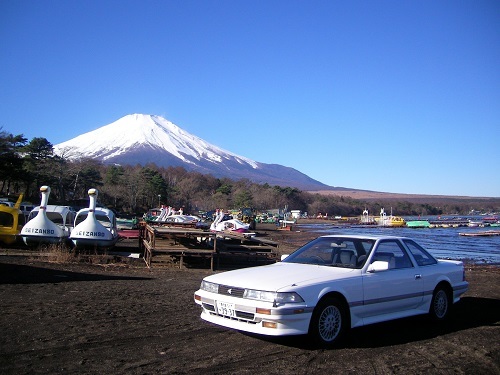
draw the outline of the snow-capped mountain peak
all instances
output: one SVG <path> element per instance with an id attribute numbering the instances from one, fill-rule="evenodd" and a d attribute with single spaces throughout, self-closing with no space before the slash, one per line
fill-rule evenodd
<path id="1" fill-rule="evenodd" d="M 123 117 L 112 123 L 54 146 L 54 152 L 63 157 L 72 160 L 83 158 L 91 158 L 107 163 L 113 163 L 125 165 L 145 165 L 149 163 L 153 163 L 160 167 L 183 167 L 187 170 L 191 170 L 206 174 L 211 174 L 216 177 L 227 177 L 233 179 L 245 178 L 257 183 L 266 183 L 274 185 L 289 186 L 310 190 L 318 190 L 328 187 L 292 168 L 274 164 L 267 164 L 258 162 L 222 149 L 205 141 L 198 137 L 187 132 L 161 116 L 140 114 L 132 114 Z"/>
<path id="2" fill-rule="evenodd" d="M 82 157 L 82 156 L 102 159 L 102 161 L 110 161 L 137 148 L 148 148 L 165 151 L 186 163 L 192 163 L 196 160 L 206 159 L 216 163 L 222 163 L 224 158 L 234 158 L 257 169 L 257 163 L 250 159 L 237 155 L 213 145 L 185 131 L 176 125 L 160 116 L 140 114 L 133 114 L 125 116 L 110 124 L 84 134 L 55 146 L 56 153 L 63 154 L 70 159 Z"/>

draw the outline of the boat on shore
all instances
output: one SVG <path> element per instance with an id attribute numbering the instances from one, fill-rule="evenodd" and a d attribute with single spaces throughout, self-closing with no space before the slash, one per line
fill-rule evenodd
<path id="1" fill-rule="evenodd" d="M 22 203 L 23 194 L 20 194 L 15 204 L 5 200 L 0 202 L 0 242 L 7 244 L 12 244 L 16 242 L 22 228 L 25 223 L 25 217 L 23 213 L 20 209 L 21 201 Z"/>
<path id="2" fill-rule="evenodd" d="M 207 223 L 203 222 L 201 218 L 197 216 L 189 215 L 184 214 L 182 208 L 177 211 L 172 207 L 168 206 L 169 207 L 162 206 L 161 208 L 157 208 L 151 209 L 144 215 L 144 219 L 148 224 L 155 225 L 163 226 L 182 227 L 187 227 L 205 229 L 209 228 Z"/>
<path id="3" fill-rule="evenodd" d="M 21 235 L 25 244 L 29 246 L 34 246 L 45 243 L 52 244 L 63 243 L 68 240 L 72 230 L 76 212 L 70 206 L 47 205 L 51 190 L 49 186 L 43 186 L 40 188 L 41 198 L 40 206 L 35 207 L 30 213 L 28 217 L 28 221 L 23 227 L 21 231 Z"/>
<path id="4" fill-rule="evenodd" d="M 241 233 L 245 233 L 249 231 L 250 225 L 249 223 L 244 223 L 238 219 L 234 219 L 231 215 L 225 214 L 223 210 L 217 210 L 215 219 L 213 223 L 211 224 L 210 229 L 213 232 L 223 232 L 228 231 Z"/>
<path id="5" fill-rule="evenodd" d="M 89 200 L 89 207 L 79 210 L 76 215 L 74 228 L 70 235 L 71 240 L 77 248 L 109 248 L 115 245 L 119 238 L 116 222 L 116 218 L 112 210 L 101 207 L 96 207 L 98 193 L 97 189 L 92 188 L 88 190 Z"/>
<path id="6" fill-rule="evenodd" d="M 138 228 L 139 220 L 136 218 L 117 217 L 116 219 L 117 227 L 118 230 L 133 230 Z"/>

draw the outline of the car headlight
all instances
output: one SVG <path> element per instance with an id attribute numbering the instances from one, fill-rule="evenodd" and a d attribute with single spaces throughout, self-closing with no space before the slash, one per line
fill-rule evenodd
<path id="1" fill-rule="evenodd" d="M 274 301 L 279 304 L 280 303 L 299 303 L 304 302 L 303 298 L 298 294 L 295 292 L 278 292 Z"/>
<path id="2" fill-rule="evenodd" d="M 274 292 L 264 291 L 249 289 L 245 289 L 243 297 L 244 298 L 263 301 L 267 302 L 271 302 L 279 304 L 288 303 L 294 303 L 305 302 L 297 293 L 293 292 Z"/>
<path id="3" fill-rule="evenodd" d="M 217 294 L 219 285 L 214 283 L 208 282 L 204 280 L 202 280 L 200 287 L 200 289 L 208 292 L 215 293 Z"/>

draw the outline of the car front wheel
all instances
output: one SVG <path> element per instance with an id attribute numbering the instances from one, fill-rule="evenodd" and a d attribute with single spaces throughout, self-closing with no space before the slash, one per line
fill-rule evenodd
<path id="1" fill-rule="evenodd" d="M 429 313 L 432 318 L 437 321 L 442 321 L 446 319 L 449 313 L 450 307 L 451 306 L 450 297 L 446 289 L 439 287 L 434 291 L 432 299 Z"/>
<path id="2" fill-rule="evenodd" d="M 332 346 L 338 342 L 347 328 L 347 315 L 343 304 L 336 298 L 330 297 L 321 301 L 316 307 L 313 313 L 309 329 L 309 334 L 315 343 L 321 346 Z"/>

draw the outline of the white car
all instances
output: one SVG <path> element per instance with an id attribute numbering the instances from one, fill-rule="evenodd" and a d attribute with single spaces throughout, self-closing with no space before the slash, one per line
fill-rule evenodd
<path id="1" fill-rule="evenodd" d="M 310 242 L 275 264 L 242 269 L 211 275 L 203 279 L 200 288 L 194 295 L 194 300 L 202 309 L 201 318 L 209 322 L 230 328 L 257 334 L 277 336 L 307 334 L 317 343 L 323 346 L 335 345 L 349 328 L 421 314 L 429 314 L 438 321 L 446 318 L 452 306 L 468 288 L 463 263 L 458 261 L 436 259 L 413 240 L 406 237 L 329 235 L 320 237 Z"/>

